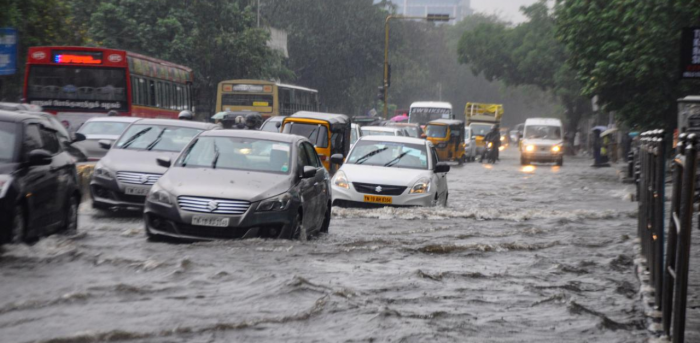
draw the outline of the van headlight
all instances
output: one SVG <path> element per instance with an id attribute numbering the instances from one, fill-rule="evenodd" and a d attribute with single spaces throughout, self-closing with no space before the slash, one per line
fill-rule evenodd
<path id="1" fill-rule="evenodd" d="M 335 186 L 346 189 L 349 189 L 349 182 L 347 178 L 345 173 L 342 171 L 338 171 L 336 174 L 333 182 Z"/>
<path id="2" fill-rule="evenodd" d="M 562 149 L 561 145 L 554 145 L 553 147 L 552 145 L 551 151 L 555 153 L 559 153 L 561 150 Z"/>
<path id="3" fill-rule="evenodd" d="M 95 169 L 93 173 L 94 176 L 102 178 L 108 180 L 114 180 L 114 177 L 112 172 L 108 169 L 102 165 L 95 168 Z"/>
<path id="4" fill-rule="evenodd" d="M 424 194 L 429 192 L 430 191 L 431 181 L 429 178 L 422 178 L 417 181 L 412 187 L 409 193 L 410 194 Z"/>
<path id="5" fill-rule="evenodd" d="M 284 193 L 284 194 L 277 196 L 261 201 L 256 210 L 260 212 L 275 211 L 282 211 L 288 209 L 292 199 L 291 195 L 288 193 Z"/>
<path id="6" fill-rule="evenodd" d="M 534 152 L 535 150 L 535 146 L 533 145 L 528 145 L 525 147 L 525 151 L 528 152 Z"/>
<path id="7" fill-rule="evenodd" d="M 164 205 L 170 206 L 173 204 L 172 200 L 172 196 L 167 191 L 160 189 L 156 190 L 154 190 L 149 193 L 148 197 L 148 201 L 159 204 Z"/>

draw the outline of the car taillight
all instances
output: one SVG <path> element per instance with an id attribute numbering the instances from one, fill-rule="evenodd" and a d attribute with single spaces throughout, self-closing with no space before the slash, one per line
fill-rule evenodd
<path id="1" fill-rule="evenodd" d="M 90 162 L 96 162 L 100 160 L 100 158 L 94 157 L 89 157 L 88 160 Z"/>

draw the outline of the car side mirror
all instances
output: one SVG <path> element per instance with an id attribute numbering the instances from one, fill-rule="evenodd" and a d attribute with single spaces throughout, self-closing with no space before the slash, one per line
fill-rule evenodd
<path id="1" fill-rule="evenodd" d="M 341 165 L 344 163 L 344 156 L 341 154 L 333 154 L 331 157 L 331 163 Z"/>
<path id="2" fill-rule="evenodd" d="M 424 138 L 423 139 L 427 137 L 428 136 L 424 133 L 422 134 L 421 134 L 420 138 Z"/>
<path id="3" fill-rule="evenodd" d="M 86 136 L 84 134 L 80 133 L 75 133 L 74 136 L 73 142 L 78 142 L 86 140 Z"/>
<path id="4" fill-rule="evenodd" d="M 442 162 L 438 162 L 435 167 L 434 172 L 435 173 L 446 173 L 450 171 L 451 167 L 446 163 Z"/>
<path id="5" fill-rule="evenodd" d="M 311 166 L 305 166 L 303 167 L 303 171 L 302 178 L 305 179 L 312 178 L 316 176 L 317 172 L 317 169 Z"/>
<path id="6" fill-rule="evenodd" d="M 167 157 L 159 157 L 155 159 L 157 160 L 156 161 L 159 166 L 166 168 L 170 168 L 172 164 L 171 158 Z"/>
<path id="7" fill-rule="evenodd" d="M 103 149 L 108 150 L 111 148 L 112 144 L 113 143 L 109 140 L 99 140 L 98 142 L 99 146 Z"/>
<path id="8" fill-rule="evenodd" d="M 52 160 L 52 155 L 47 151 L 43 149 L 37 149 L 29 152 L 28 157 L 29 164 L 33 166 L 38 166 L 51 164 Z"/>
<path id="9" fill-rule="evenodd" d="M 280 122 L 276 122 L 275 125 L 275 127 L 279 129 L 282 125 L 282 123 Z"/>

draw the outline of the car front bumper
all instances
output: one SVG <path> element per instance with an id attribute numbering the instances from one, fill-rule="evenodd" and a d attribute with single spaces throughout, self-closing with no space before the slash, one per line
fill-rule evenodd
<path id="1" fill-rule="evenodd" d="M 146 228 L 151 234 L 191 240 L 208 240 L 262 237 L 274 238 L 291 236 L 292 227 L 296 218 L 297 206 L 291 204 L 289 210 L 283 211 L 255 212 L 258 203 L 253 203 L 243 215 L 226 215 L 184 211 L 176 204 L 170 206 L 148 201 L 145 203 L 144 216 Z M 192 224 L 194 216 L 212 219 L 229 219 L 228 227 L 217 227 L 194 225 Z"/>
<path id="2" fill-rule="evenodd" d="M 106 179 L 102 177 L 94 176 L 94 173 L 90 183 L 90 192 L 94 208 L 121 210 L 132 210 L 139 211 L 143 210 L 146 197 L 145 195 L 132 195 L 126 194 L 126 188 L 141 189 L 146 195 L 152 186 L 119 183 L 116 179 Z"/>
<path id="3" fill-rule="evenodd" d="M 550 162 L 554 162 L 558 161 L 563 158 L 563 154 L 561 152 L 543 151 L 539 150 L 534 152 L 521 151 L 522 157 L 526 159 L 531 161 Z"/>
<path id="4" fill-rule="evenodd" d="M 387 196 L 392 198 L 391 203 L 375 203 L 365 201 L 365 196 L 383 196 L 380 194 L 367 194 L 356 191 L 353 186 L 348 189 L 332 185 L 332 191 L 333 205 L 353 207 L 375 207 L 398 206 L 419 206 L 423 207 L 428 206 L 434 206 L 437 204 L 435 191 L 431 189 L 431 192 L 424 194 L 409 194 L 409 189 L 406 189 L 401 195 L 393 196 Z"/>

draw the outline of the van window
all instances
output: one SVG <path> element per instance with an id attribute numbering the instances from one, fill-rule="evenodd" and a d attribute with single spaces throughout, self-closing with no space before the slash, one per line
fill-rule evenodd
<path id="1" fill-rule="evenodd" d="M 561 127 L 557 126 L 545 125 L 530 125 L 525 127 L 524 137 L 528 139 L 544 139 L 557 140 L 561 139 L 562 135 L 561 131 Z"/>

